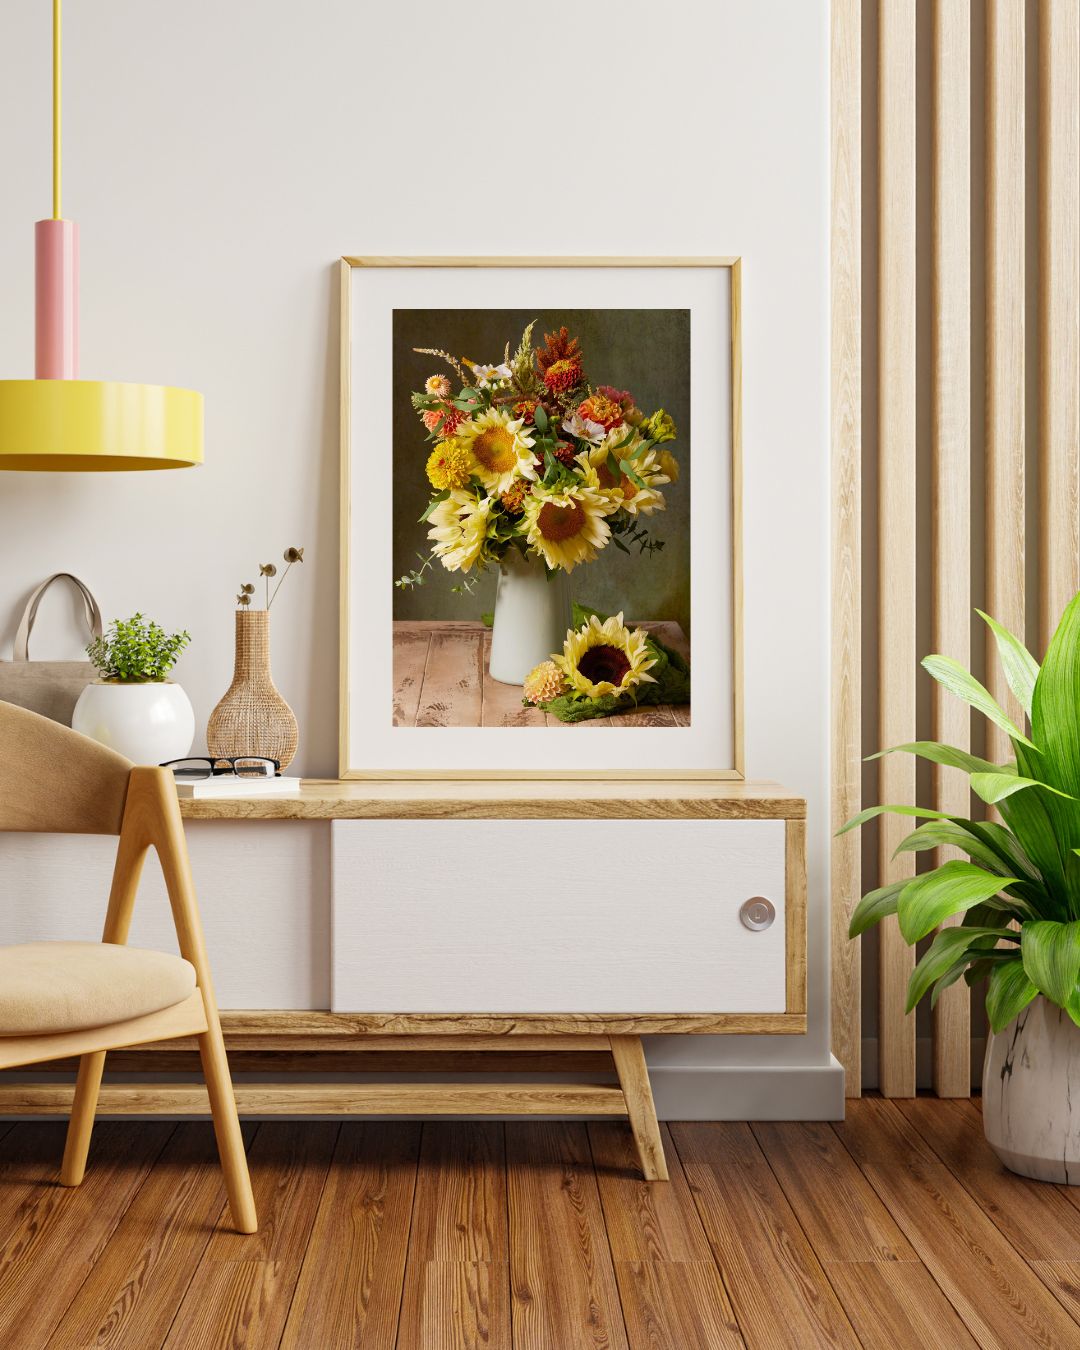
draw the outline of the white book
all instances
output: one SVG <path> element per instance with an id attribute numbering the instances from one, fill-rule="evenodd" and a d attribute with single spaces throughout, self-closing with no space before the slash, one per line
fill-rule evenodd
<path id="1" fill-rule="evenodd" d="M 193 781 L 177 781 L 176 786 L 179 798 L 230 798 L 286 795 L 300 792 L 301 778 L 294 776 L 281 776 L 262 778 L 244 778 L 233 775 L 219 775 L 214 777 Z"/>

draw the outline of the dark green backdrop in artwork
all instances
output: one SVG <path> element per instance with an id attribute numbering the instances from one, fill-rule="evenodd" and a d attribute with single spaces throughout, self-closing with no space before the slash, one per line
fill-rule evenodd
<path id="1" fill-rule="evenodd" d="M 663 489 L 668 509 L 643 518 L 653 537 L 664 540 L 663 552 L 628 556 L 609 543 L 593 563 L 578 565 L 569 577 L 573 599 L 604 612 L 623 611 L 627 620 L 675 620 L 690 636 L 690 494 L 691 490 L 690 389 L 690 315 L 688 310 L 623 310 L 542 312 L 511 310 L 394 310 L 394 360 L 393 568 L 395 579 L 419 564 L 416 554 L 428 554 L 427 526 L 417 523 L 431 495 L 423 467 L 431 448 L 409 397 L 432 373 L 445 373 L 454 381 L 454 372 L 438 358 L 414 353 L 413 347 L 439 348 L 484 364 L 500 364 L 507 342 L 513 354 L 525 326 L 535 318 L 534 345 L 542 342 L 543 335 L 564 325 L 580 340 L 588 381 L 628 390 L 646 413 L 663 406 L 675 419 L 679 437 L 672 448 L 680 463 L 680 481 Z M 461 580 L 461 573 L 448 573 L 437 562 L 426 570 L 426 585 L 410 591 L 394 590 L 395 619 L 476 619 L 494 607 L 496 568 L 489 568 L 472 594 L 455 595 L 450 588 Z"/>

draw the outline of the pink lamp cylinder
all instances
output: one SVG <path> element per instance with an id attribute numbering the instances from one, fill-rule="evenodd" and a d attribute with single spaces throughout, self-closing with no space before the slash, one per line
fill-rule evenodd
<path id="1" fill-rule="evenodd" d="M 37 379 L 75 379 L 78 373 L 78 226 L 73 220 L 47 219 L 35 223 L 36 309 L 35 375 Z"/>

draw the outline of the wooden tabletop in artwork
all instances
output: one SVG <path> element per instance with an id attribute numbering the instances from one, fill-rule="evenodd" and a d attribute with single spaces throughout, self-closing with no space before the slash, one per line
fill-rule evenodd
<path id="1" fill-rule="evenodd" d="M 659 705 L 567 725 L 535 708 L 522 706 L 522 688 L 492 680 L 487 673 L 491 631 L 481 623 L 445 621 L 395 621 L 393 628 L 394 726 L 452 726 L 609 728 L 614 727 L 681 727 L 690 726 L 690 705 Z M 642 627 L 689 660 L 689 644 L 678 623 L 638 621 L 627 626 Z"/>

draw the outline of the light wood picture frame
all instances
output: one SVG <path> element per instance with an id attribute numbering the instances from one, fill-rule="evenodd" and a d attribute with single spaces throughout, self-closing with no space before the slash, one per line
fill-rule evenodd
<path id="1" fill-rule="evenodd" d="M 738 257 L 636 258 L 404 257 L 345 255 L 338 265 L 340 312 L 340 666 L 339 775 L 341 779 L 745 779 L 743 707 L 741 262 Z M 723 409 L 719 480 L 729 513 L 721 528 L 722 555 L 713 569 L 713 627 L 722 689 L 711 715 L 718 730 L 707 740 L 707 714 L 693 724 L 653 730 L 615 727 L 622 740 L 600 744 L 604 759 L 565 752 L 548 762 L 531 752 L 538 736 L 554 737 L 554 728 L 392 726 L 391 639 L 388 633 L 383 658 L 377 641 L 360 650 L 360 632 L 381 628 L 382 593 L 373 591 L 370 575 L 380 567 L 389 580 L 388 562 L 371 563 L 379 547 L 357 539 L 353 493 L 360 481 L 360 457 L 372 452 L 372 436 L 354 429 L 359 385 L 365 389 L 365 409 L 375 387 L 389 406 L 393 318 L 412 309 L 508 309 L 506 302 L 473 305 L 461 296 L 465 283 L 487 285 L 487 296 L 511 292 L 510 305 L 554 309 L 537 300 L 535 283 L 521 301 L 513 285 L 536 281 L 529 269 L 551 269 L 553 277 L 575 268 L 574 279 L 588 277 L 602 295 L 619 295 L 616 303 L 596 303 L 595 308 L 631 309 L 617 289 L 625 268 L 627 296 L 654 296 L 636 308 L 664 308 L 656 298 L 670 277 L 684 301 L 693 286 L 718 283 L 720 324 L 714 345 L 720 358 L 693 367 L 694 389 L 712 389 Z M 495 747 L 491 738 L 531 737 L 527 753 Z M 439 754 L 429 753 L 433 736 L 459 738 L 456 750 L 441 738 Z M 694 611 L 698 609 L 707 586 L 694 580 Z M 706 291 L 687 309 L 704 312 Z M 407 753 L 396 753 L 402 737 L 410 737 Z M 706 535 L 698 517 L 694 537 Z"/>

